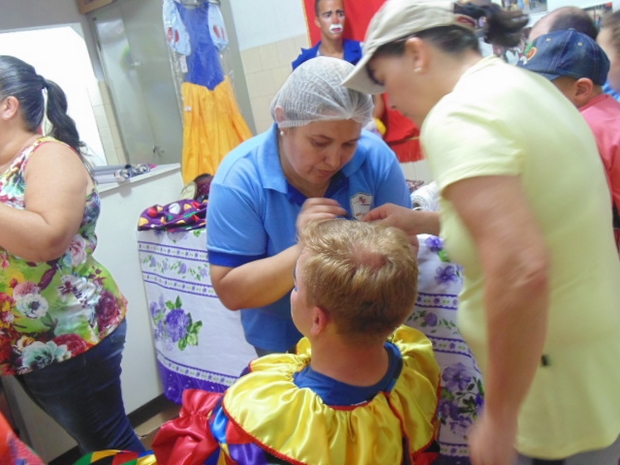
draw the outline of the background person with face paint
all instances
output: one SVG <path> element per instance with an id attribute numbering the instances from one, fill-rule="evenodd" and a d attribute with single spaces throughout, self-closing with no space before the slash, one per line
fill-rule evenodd
<path id="1" fill-rule="evenodd" d="M 329 56 L 342 59 L 355 65 L 361 59 L 362 53 L 361 42 L 344 38 L 344 31 L 346 19 L 344 0 L 315 0 L 315 7 L 316 14 L 315 23 L 321 30 L 321 40 L 313 47 L 309 49 L 302 49 L 302 53 L 292 64 L 293 69 L 308 60 L 320 56 Z M 418 161 L 423 158 L 419 144 L 419 129 L 399 112 L 391 108 L 385 96 L 376 96 L 374 100 L 375 108 L 373 115 L 373 122 L 366 128 L 382 136 L 385 141 L 396 154 L 401 163 Z"/>
<path id="2" fill-rule="evenodd" d="M 326 56 L 343 59 L 352 64 L 356 64 L 361 58 L 362 54 L 361 43 L 357 41 L 344 38 L 344 31 L 346 18 L 344 6 L 344 0 L 316 0 L 315 7 L 316 16 L 315 23 L 321 30 L 321 40 L 313 47 L 309 49 L 302 49 L 301 53 L 298 57 L 292 64 L 293 70 L 306 61 L 319 56 Z"/>
<path id="3" fill-rule="evenodd" d="M 247 141 L 233 151 L 225 158 L 212 182 L 209 196 L 207 245 L 213 285 L 220 299 L 227 308 L 242 311 L 241 317 L 246 339 L 256 348 L 259 355 L 271 352 L 285 352 L 293 347 L 302 336 L 292 322 L 289 295 L 293 287 L 293 270 L 300 251 L 296 243 L 297 231 L 310 221 L 341 216 L 360 220 L 371 208 L 390 202 L 411 208 L 410 192 L 397 158 L 381 139 L 361 128 L 370 120 L 373 106 L 369 95 L 344 88 L 340 83 L 354 66 L 344 60 L 326 57 L 318 57 L 303 64 L 291 74 L 272 102 L 271 111 L 275 124 L 270 130 Z"/>

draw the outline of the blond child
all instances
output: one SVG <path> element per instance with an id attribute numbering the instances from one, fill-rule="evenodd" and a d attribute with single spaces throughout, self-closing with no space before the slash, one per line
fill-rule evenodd
<path id="1" fill-rule="evenodd" d="M 248 373 L 222 394 L 186 390 L 180 418 L 164 425 L 153 445 L 159 464 L 258 464 L 361 464 L 432 463 L 436 456 L 436 418 L 440 373 L 429 340 L 416 329 L 401 326 L 413 308 L 417 294 L 417 273 L 416 250 L 402 231 L 379 224 L 345 220 L 331 220 L 312 223 L 300 233 L 301 254 L 295 269 L 295 287 L 291 296 L 293 322 L 304 336 L 297 347 L 297 354 L 273 354 L 254 360 Z"/>

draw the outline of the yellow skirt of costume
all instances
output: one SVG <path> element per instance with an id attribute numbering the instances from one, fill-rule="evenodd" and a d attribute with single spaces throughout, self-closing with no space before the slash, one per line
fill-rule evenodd
<path id="1" fill-rule="evenodd" d="M 211 92 L 207 87 L 187 82 L 182 85 L 183 104 L 184 134 L 182 165 L 183 176 L 185 183 L 189 183 L 202 174 L 215 174 L 220 163 L 227 154 L 238 145 L 252 136 L 251 132 L 238 107 L 230 78 L 228 76 Z"/>
<path id="2" fill-rule="evenodd" d="M 310 389 L 297 387 L 294 382 L 294 374 L 304 369 L 310 362 L 310 346 L 302 339 L 296 355 L 280 354 L 263 357 L 251 363 L 251 373 L 241 378 L 223 394 L 186 390 L 180 418 L 164 426 L 152 444 L 161 465 L 173 464 L 266 465 L 265 452 L 292 464 L 325 465 L 431 464 L 438 454 L 428 451 L 438 434 L 436 417 L 439 392 L 440 370 L 435 360 L 430 341 L 420 332 L 412 328 L 402 327 L 394 333 L 391 341 L 400 349 L 404 366 L 390 391 L 377 394 L 372 400 L 361 404 L 340 407 L 328 406 Z"/>

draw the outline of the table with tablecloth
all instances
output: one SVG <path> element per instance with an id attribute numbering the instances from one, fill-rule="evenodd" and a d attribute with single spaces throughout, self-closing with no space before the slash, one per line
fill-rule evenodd
<path id="1" fill-rule="evenodd" d="M 144 282 L 150 309 L 158 361 L 166 397 L 180 404 L 183 389 L 196 388 L 220 392 L 233 383 L 241 372 L 256 355 L 252 347 L 245 341 L 238 312 L 227 311 L 217 297 L 210 282 L 206 246 L 206 229 L 202 228 L 185 232 L 139 231 L 139 250 Z M 441 451 L 440 464 L 445 465 L 468 465 L 467 431 L 472 425 L 483 402 L 482 377 L 472 353 L 457 329 L 456 314 L 459 293 L 462 286 L 462 271 L 458 265 L 450 261 L 444 249 L 443 240 L 436 236 L 420 235 L 418 301 L 406 324 L 423 331 L 432 341 L 437 359 L 442 369 L 442 397 L 438 414 L 442 424 L 439 440 Z"/>
<path id="2" fill-rule="evenodd" d="M 219 300 L 211 284 L 206 246 L 206 228 L 177 232 L 158 230 L 138 231 L 139 253 L 144 284 L 150 313 L 158 364 L 166 398 L 181 404 L 183 390 L 190 388 L 221 392 L 231 385 L 252 359 L 256 357 L 254 349 L 245 341 L 239 313 L 227 310 Z"/>

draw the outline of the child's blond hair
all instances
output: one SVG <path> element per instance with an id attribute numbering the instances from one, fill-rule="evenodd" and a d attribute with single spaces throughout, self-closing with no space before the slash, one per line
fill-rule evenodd
<path id="1" fill-rule="evenodd" d="M 305 255 L 302 269 L 308 304 L 322 308 L 335 322 L 339 333 L 351 340 L 368 343 L 383 340 L 404 322 L 413 309 L 417 296 L 417 283 L 418 273 L 416 251 L 410 244 L 408 237 L 402 230 L 376 223 L 340 219 L 311 223 L 300 234 L 300 242 Z"/>

